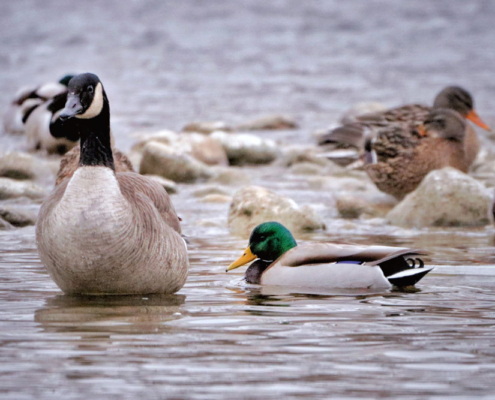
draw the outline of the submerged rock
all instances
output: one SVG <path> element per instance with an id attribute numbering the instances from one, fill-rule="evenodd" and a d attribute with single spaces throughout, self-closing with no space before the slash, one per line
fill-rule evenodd
<path id="1" fill-rule="evenodd" d="M 290 167 L 295 164 L 308 162 L 319 165 L 324 166 L 328 165 L 330 162 L 325 158 L 318 155 L 322 152 L 319 148 L 312 146 L 291 145 L 283 149 L 282 153 L 277 163 L 278 164 L 285 167 Z"/>
<path id="2" fill-rule="evenodd" d="M 349 195 L 345 195 L 343 196 L 339 196 L 336 200 L 336 207 L 340 217 L 347 219 L 357 219 L 363 215 L 372 216 L 376 216 L 378 213 L 370 203 L 364 199 L 360 197 Z"/>
<path id="3" fill-rule="evenodd" d="M 35 200 L 41 200 L 47 195 L 47 191 L 41 187 L 29 181 L 21 181 L 15 180 L 8 178 L 0 178 L 0 200 L 24 197 Z"/>
<path id="4" fill-rule="evenodd" d="M 192 183 L 201 179 L 206 179 L 211 178 L 212 174 L 207 165 L 196 159 L 187 153 L 181 152 L 169 145 L 156 142 L 151 142 L 146 145 L 144 149 L 139 171 L 142 174 L 158 175 L 165 178 L 170 179 L 176 182 Z"/>
<path id="5" fill-rule="evenodd" d="M 193 122 L 186 125 L 181 131 L 188 132 L 194 132 L 206 134 L 209 134 L 215 131 L 231 131 L 234 129 L 222 121 L 205 121 L 201 122 Z"/>
<path id="6" fill-rule="evenodd" d="M 483 184 L 463 173 L 453 168 L 431 171 L 423 180 L 416 190 L 407 195 L 387 216 L 388 221 L 395 225 L 406 227 L 452 226 L 483 226 L 492 222 L 491 208 L 492 198 L 491 191 L 485 188 Z"/>
<path id="7" fill-rule="evenodd" d="M 311 207 L 307 206 L 300 207 L 291 199 L 258 186 L 247 186 L 236 192 L 230 207 L 228 219 L 228 224 L 232 233 L 247 237 L 255 227 L 261 223 L 269 221 L 278 221 L 294 232 L 313 231 L 326 228 L 324 223 Z"/>
<path id="8" fill-rule="evenodd" d="M 217 186 L 207 186 L 200 188 L 192 192 L 193 197 L 200 197 L 198 198 L 204 197 L 210 195 L 221 195 L 228 196 L 229 194 L 227 191 Z"/>
<path id="9" fill-rule="evenodd" d="M 294 118 L 289 116 L 281 115 L 266 115 L 241 124 L 236 129 L 243 130 L 277 130 L 296 129 L 298 126 Z"/>
<path id="10" fill-rule="evenodd" d="M 270 163 L 278 157 L 279 151 L 275 142 L 269 139 L 263 139 L 257 136 L 248 134 L 229 134 L 218 131 L 211 134 L 211 138 L 215 139 L 222 145 L 226 152 L 230 165 L 236 165 L 259 164 L 265 164 Z"/>

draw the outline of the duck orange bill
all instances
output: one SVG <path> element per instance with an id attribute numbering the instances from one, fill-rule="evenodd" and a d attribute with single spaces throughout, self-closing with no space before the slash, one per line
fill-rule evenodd
<path id="1" fill-rule="evenodd" d="M 240 258 L 234 262 L 227 268 L 226 272 L 235 269 L 244 265 L 256 259 L 258 257 L 252 253 L 250 247 L 248 247 Z"/>
<path id="2" fill-rule="evenodd" d="M 417 128 L 419 135 L 423 137 L 426 135 L 425 128 L 423 124 L 422 124 L 417 127 Z"/>
<path id="3" fill-rule="evenodd" d="M 485 124 L 479 116 L 476 111 L 472 110 L 467 114 L 466 118 L 471 121 L 475 124 L 484 129 L 488 131 L 490 131 L 491 130 L 489 126 Z"/>

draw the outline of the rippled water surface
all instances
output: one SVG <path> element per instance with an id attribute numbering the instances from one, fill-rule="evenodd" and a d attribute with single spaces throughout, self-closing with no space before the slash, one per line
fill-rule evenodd
<path id="1" fill-rule="evenodd" d="M 226 225 L 228 204 L 201 204 L 191 193 L 201 185 L 182 185 L 172 199 L 184 221 L 183 230 L 190 238 L 191 273 L 186 285 L 176 296 L 81 298 L 64 296 L 46 273 L 36 254 L 33 227 L 0 232 L 0 393 L 1 399 L 104 398 L 190 398 L 201 399 L 264 398 L 419 398 L 495 397 L 495 228 L 404 230 L 370 220 L 352 221 L 335 218 L 330 193 L 315 189 L 305 180 L 275 166 L 245 168 L 255 184 L 265 185 L 302 203 L 318 207 L 328 230 L 298 238 L 304 240 L 405 245 L 429 250 L 427 261 L 439 267 L 411 292 L 367 292 L 293 293 L 243 284 L 240 273 L 224 274 L 225 267 L 240 254 L 247 240 L 230 235 Z M 302 128 L 291 132 L 259 133 L 283 143 L 312 143 L 311 130 L 334 123 L 343 111 L 360 100 L 380 100 L 391 106 L 407 101 L 429 101 L 444 84 L 459 83 L 474 93 L 479 112 L 490 125 L 495 125 L 495 87 L 493 83 L 495 2 L 487 1 L 352 1 L 244 1 L 219 2 L 104 1 L 17 1 L 0 1 L 0 88 L 0 105 L 5 106 L 16 89 L 23 84 L 53 79 L 68 72 L 94 71 L 102 78 L 111 102 L 113 124 L 119 147 L 127 150 L 133 142 L 131 133 L 137 130 L 178 129 L 191 120 L 220 119 L 235 123 L 260 114 L 281 111 L 295 115 Z M 22 138 L 0 135 L 0 147 L 22 147 Z"/>

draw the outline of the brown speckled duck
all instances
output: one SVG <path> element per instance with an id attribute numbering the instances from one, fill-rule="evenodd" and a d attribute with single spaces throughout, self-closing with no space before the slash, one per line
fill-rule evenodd
<path id="1" fill-rule="evenodd" d="M 36 229 L 37 246 L 41 260 L 56 283 L 64 292 L 72 294 L 118 294 L 174 293 L 184 285 L 188 270 L 188 258 L 186 245 L 181 235 L 180 221 L 164 188 L 152 180 L 133 172 L 116 172 L 110 138 L 110 112 L 108 99 L 99 78 L 93 74 L 81 74 L 70 80 L 67 102 L 59 118 L 76 120 L 80 136 L 80 154 L 79 165 L 74 174 L 56 187 L 43 203 L 39 213 Z"/>
<path id="2" fill-rule="evenodd" d="M 370 178 L 381 191 L 392 195 L 398 199 L 402 199 L 405 195 L 414 190 L 428 173 L 433 170 L 449 166 L 467 172 L 470 164 L 469 155 L 465 143 L 467 136 L 467 125 L 464 118 L 458 113 L 449 109 L 438 108 L 431 111 L 426 117 L 422 125 L 416 128 L 411 128 L 398 124 L 393 124 L 378 131 L 376 137 L 368 140 L 365 146 L 365 169 Z"/>
<path id="3" fill-rule="evenodd" d="M 457 86 L 450 86 L 443 89 L 436 97 L 432 107 L 418 104 L 407 105 L 387 110 L 383 112 L 367 114 L 357 117 L 356 122 L 341 126 L 331 131 L 327 134 L 321 137 L 319 144 L 321 145 L 333 143 L 341 147 L 353 147 L 363 150 L 367 136 L 374 136 L 376 130 L 387 127 L 393 124 L 397 124 L 401 125 L 406 129 L 416 128 L 423 122 L 429 112 L 434 108 L 445 108 L 457 111 L 460 115 L 486 130 L 491 129 L 483 122 L 474 109 L 474 101 L 470 93 L 466 90 Z M 465 141 L 468 164 L 471 165 L 474 161 L 479 150 L 479 141 L 475 130 L 470 126 L 468 126 Z"/>

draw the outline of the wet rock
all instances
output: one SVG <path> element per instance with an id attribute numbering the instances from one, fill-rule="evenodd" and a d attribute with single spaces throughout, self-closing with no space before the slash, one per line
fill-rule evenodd
<path id="1" fill-rule="evenodd" d="M 239 168 L 234 167 L 224 168 L 217 168 L 213 168 L 214 174 L 210 181 L 225 185 L 230 185 L 235 186 L 246 185 L 251 183 L 251 177 L 246 172 Z"/>
<path id="2" fill-rule="evenodd" d="M 179 135 L 173 131 L 165 130 L 160 131 L 151 133 L 135 133 L 131 136 L 138 138 L 138 142 L 133 145 L 130 152 L 142 153 L 146 145 L 150 142 L 157 142 L 170 145 L 178 140 Z M 140 165 L 138 163 L 133 165 Z"/>
<path id="3" fill-rule="evenodd" d="M 275 160 L 279 155 L 279 151 L 275 142 L 269 139 L 263 139 L 257 136 L 248 134 L 229 134 L 218 131 L 211 134 L 211 137 L 219 142 L 225 150 L 230 164 L 235 165 L 260 164 L 268 164 Z"/>
<path id="4" fill-rule="evenodd" d="M 157 175 L 144 175 L 148 178 L 160 184 L 166 190 L 168 194 L 173 194 L 177 193 L 178 189 L 177 188 L 177 184 L 173 181 L 169 179 L 167 179 Z"/>
<path id="5" fill-rule="evenodd" d="M 156 142 L 151 142 L 145 145 L 140 166 L 140 173 L 143 174 L 157 175 L 178 182 L 191 183 L 203 179 L 207 179 L 213 175 L 207 166 L 190 155 L 179 151 L 169 145 Z"/>
<path id="6" fill-rule="evenodd" d="M 362 198 L 349 195 L 344 196 L 339 196 L 336 201 L 336 207 L 340 217 L 347 219 L 356 219 L 362 216 L 362 215 L 373 216 L 377 215 L 377 213 L 373 207 L 369 202 Z"/>
<path id="7" fill-rule="evenodd" d="M 357 117 L 367 114 L 381 112 L 387 110 L 387 107 L 382 103 L 378 102 L 374 102 L 362 102 L 358 103 L 345 112 L 340 121 L 343 124 L 347 124 L 352 123 L 357 121 Z"/>
<path id="8" fill-rule="evenodd" d="M 37 210 L 33 209 L 18 207 L 10 205 L 0 205 L 0 218 L 7 222 L 13 226 L 18 227 L 22 227 L 31 225 L 35 225 L 37 217 Z"/>
<path id="9" fill-rule="evenodd" d="M 294 118 L 289 116 L 281 115 L 266 115 L 241 124 L 236 128 L 239 130 L 277 130 L 296 129 L 298 126 Z"/>
<path id="10" fill-rule="evenodd" d="M 155 142 L 169 145 L 178 152 L 191 155 L 198 160 L 208 165 L 228 165 L 227 155 L 222 145 L 216 140 L 208 136 L 197 133 L 188 133 L 178 134 L 174 132 L 165 130 L 150 134 L 145 134 L 140 136 L 140 141 L 133 146 L 131 152 L 135 154 L 139 154 L 143 152 L 145 147 L 148 143 Z M 139 156 L 133 156 L 136 158 Z"/>
<path id="11" fill-rule="evenodd" d="M 229 203 L 232 201 L 232 197 L 230 196 L 219 194 L 209 194 L 200 199 L 201 202 L 210 203 Z"/>
<path id="12" fill-rule="evenodd" d="M 0 230 L 2 230 L 13 229 L 14 227 L 9 223 L 0 217 Z"/>
<path id="13" fill-rule="evenodd" d="M 47 191 L 41 187 L 29 181 L 21 181 L 15 180 L 8 178 L 0 178 L 0 200 L 16 198 L 22 197 L 26 197 L 35 200 L 41 200 L 47 195 Z"/>
<path id="14" fill-rule="evenodd" d="M 406 196 L 387 216 L 388 221 L 395 225 L 406 227 L 451 226 L 483 226 L 492 222 L 491 208 L 492 198 L 492 193 L 479 182 L 467 175 L 453 168 L 447 168 L 440 170 L 436 170 L 429 173 L 416 190 Z"/>
<path id="15" fill-rule="evenodd" d="M 3 177 L 21 180 L 33 179 L 36 175 L 35 170 L 35 161 L 34 157 L 30 155 L 25 153 L 15 152 L 8 152 L 0 155 L 0 176 Z"/>
<path id="16" fill-rule="evenodd" d="M 207 165 L 218 165 L 227 166 L 229 163 L 226 152 L 222 144 L 221 144 L 216 140 L 210 137 L 195 133 L 185 134 L 180 136 L 174 146 L 182 151 L 190 154 Z"/>
<path id="17" fill-rule="evenodd" d="M 328 160 L 320 156 L 321 150 L 313 146 L 310 147 L 298 145 L 292 145 L 284 148 L 280 157 L 277 161 L 277 165 L 278 164 L 285 167 L 290 167 L 295 164 L 308 162 L 319 165 L 324 166 L 329 164 Z"/>
<path id="18" fill-rule="evenodd" d="M 315 213 L 311 207 L 307 206 L 300 207 L 291 199 L 258 186 L 247 186 L 236 192 L 232 201 L 229 212 L 228 223 L 231 232 L 245 237 L 249 236 L 254 227 L 261 223 L 269 221 L 277 221 L 283 224 L 290 230 L 296 233 L 300 232 L 324 229 L 324 224 L 319 216 Z"/>
<path id="19" fill-rule="evenodd" d="M 196 190 L 191 193 L 195 197 L 204 197 L 206 196 L 215 194 L 216 195 L 221 195 L 228 196 L 229 194 L 227 191 L 217 186 L 207 186 Z"/>
<path id="20" fill-rule="evenodd" d="M 209 134 L 215 131 L 231 131 L 234 129 L 222 121 L 205 121 L 201 122 L 193 122 L 186 125 L 181 131 L 188 132 L 194 132 L 206 134 Z"/>
<path id="21" fill-rule="evenodd" d="M 322 174 L 323 170 L 324 172 L 324 167 L 318 164 L 315 164 L 311 162 L 302 162 L 304 163 L 300 163 L 293 165 L 290 169 L 290 173 L 297 175 L 317 175 Z"/>

